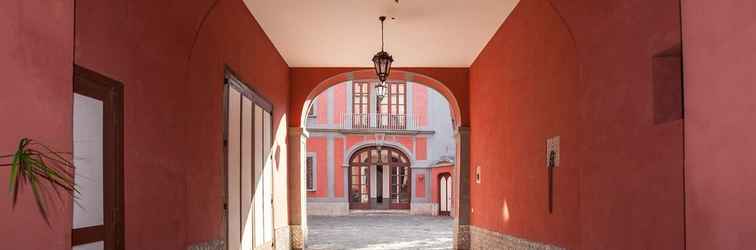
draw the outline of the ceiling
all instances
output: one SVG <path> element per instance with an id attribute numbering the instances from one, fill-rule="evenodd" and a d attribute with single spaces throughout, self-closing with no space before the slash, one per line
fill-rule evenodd
<path id="1" fill-rule="evenodd" d="M 395 58 L 395 67 L 469 67 L 480 52 L 512 10 L 519 0 L 401 0 L 398 4 L 393 0 L 243 0 L 290 67 L 372 67 L 371 57 L 380 50 L 380 24 L 377 17 L 383 15 L 390 17 L 385 26 L 386 50 Z"/>

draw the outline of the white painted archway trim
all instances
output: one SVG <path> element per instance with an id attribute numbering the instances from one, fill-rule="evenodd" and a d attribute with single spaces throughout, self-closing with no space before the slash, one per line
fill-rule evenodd
<path id="1" fill-rule="evenodd" d="M 410 161 L 410 165 L 414 166 L 416 162 L 414 155 L 410 150 L 401 144 L 396 142 L 371 140 L 360 143 L 356 144 L 350 148 L 344 156 L 343 162 L 345 166 L 349 166 L 349 163 L 354 153 L 362 149 L 369 147 L 380 146 L 385 147 L 389 147 L 397 149 L 404 153 Z"/>

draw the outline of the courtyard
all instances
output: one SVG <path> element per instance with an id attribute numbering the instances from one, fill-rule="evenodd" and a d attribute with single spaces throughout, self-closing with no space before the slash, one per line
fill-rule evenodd
<path id="1" fill-rule="evenodd" d="M 452 249 L 452 218 L 441 216 L 413 216 L 406 214 L 373 213 L 355 214 L 345 216 L 308 216 L 309 231 L 306 249 L 330 250 L 343 249 L 359 249 L 363 250 L 374 249 Z"/>

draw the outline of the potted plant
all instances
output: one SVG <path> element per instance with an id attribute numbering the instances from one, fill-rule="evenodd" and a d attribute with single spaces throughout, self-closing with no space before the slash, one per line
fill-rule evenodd
<path id="1" fill-rule="evenodd" d="M 71 195 L 78 192 L 74 180 L 73 170 L 75 165 L 64 156 L 71 156 L 71 153 L 61 152 L 52 149 L 51 147 L 28 138 L 23 138 L 20 141 L 16 150 L 13 154 L 4 155 L 0 155 L 0 167 L 10 167 L 9 188 L 12 198 L 13 207 L 15 207 L 19 192 L 23 186 L 28 185 L 34 196 L 39 210 L 45 221 L 49 224 L 45 200 L 44 191 L 45 183 L 52 187 L 52 188 L 60 199 L 59 188 L 62 188 L 66 194 Z"/>

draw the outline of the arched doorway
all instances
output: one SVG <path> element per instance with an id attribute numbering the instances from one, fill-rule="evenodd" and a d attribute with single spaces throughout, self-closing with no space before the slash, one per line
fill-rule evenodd
<path id="1" fill-rule="evenodd" d="M 404 153 L 397 149 L 391 147 L 381 146 L 371 146 L 362 149 L 354 153 L 349 160 L 349 205 L 350 209 L 409 209 L 411 198 L 411 164 L 408 157 Z"/>
<path id="2" fill-rule="evenodd" d="M 452 179 L 450 173 L 446 173 L 439 175 L 438 185 L 439 195 L 438 200 L 439 198 L 439 215 L 446 216 L 450 216 L 452 209 Z"/>

